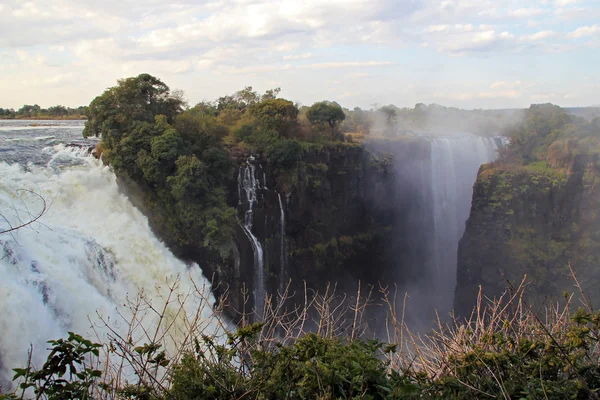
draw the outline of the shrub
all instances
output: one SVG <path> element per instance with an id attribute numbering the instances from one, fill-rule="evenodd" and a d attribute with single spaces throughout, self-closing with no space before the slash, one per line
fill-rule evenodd
<path id="1" fill-rule="evenodd" d="M 282 168 L 284 169 L 292 167 L 298 163 L 302 159 L 303 151 L 301 144 L 296 139 L 284 139 L 275 142 L 268 147 L 266 154 L 269 161 L 274 167 Z"/>

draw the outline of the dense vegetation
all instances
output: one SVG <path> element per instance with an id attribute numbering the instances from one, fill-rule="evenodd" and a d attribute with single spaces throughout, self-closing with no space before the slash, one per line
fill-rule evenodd
<path id="1" fill-rule="evenodd" d="M 87 115 L 88 107 L 82 106 L 75 108 L 66 107 L 61 105 L 50 107 L 46 109 L 36 104 L 32 105 L 25 105 L 17 110 L 0 108 L 0 119 L 85 119 Z"/>
<path id="2" fill-rule="evenodd" d="M 482 297 L 470 320 L 439 327 L 428 337 L 415 336 L 392 314 L 388 317 L 391 345 L 368 338 L 361 316 L 370 301 L 364 297 L 357 299 L 355 307 L 340 310 L 332 297 L 320 297 L 310 306 L 319 311 L 314 332 L 309 334 L 303 329 L 309 310 L 290 312 L 271 307 L 264 322 L 249 325 L 243 324 L 234 333 L 226 330 L 215 333 L 192 315 L 188 316 L 188 322 L 175 351 L 167 352 L 168 332 L 179 329 L 167 318 L 154 330 L 139 332 L 141 321 L 149 315 L 142 303 L 132 306 L 138 313 L 130 323 L 130 335 L 122 337 L 113 331 L 106 343 L 95 343 L 71 332 L 68 338 L 50 341 L 51 351 L 43 366 L 28 365 L 15 369 L 16 391 L 0 395 L 3 400 L 28 399 L 224 399 L 459 399 L 464 400 L 490 398 L 515 399 L 597 399 L 600 388 L 599 342 L 600 338 L 600 314 L 587 305 L 575 313 L 570 312 L 572 296 L 567 294 L 562 304 L 534 311 L 523 299 L 524 282 L 516 287 L 509 283 L 510 290 L 495 302 L 485 302 Z M 164 305 L 156 305 L 156 311 L 163 309 L 160 320 L 178 300 L 174 299 Z M 386 300 L 391 312 L 395 312 L 392 301 Z"/>
<path id="3" fill-rule="evenodd" d="M 600 260 L 600 219 L 597 211 L 600 206 L 600 194 L 597 183 L 600 179 L 600 117 L 589 120 L 569 114 L 566 110 L 551 104 L 531 105 L 525 113 L 522 121 L 507 132 L 511 142 L 501 151 L 497 162 L 482 167 L 476 182 L 470 218 L 459 248 L 458 267 L 458 284 L 455 297 L 455 311 L 461 314 L 469 313 L 473 303 L 472 299 L 481 284 L 488 295 L 495 296 L 504 290 L 503 276 L 517 280 L 527 275 L 531 281 L 530 301 L 537 306 L 544 303 L 548 298 L 555 299 L 572 286 L 565 278 L 572 267 L 582 279 L 584 291 L 596 302 L 600 300 L 600 291 L 596 285 Z"/>
<path id="4" fill-rule="evenodd" d="M 339 133 L 339 123 L 346 118 L 340 106 L 329 102 L 317 103 L 301 112 L 293 102 L 277 97 L 279 89 L 270 90 L 261 96 L 249 87 L 232 95 L 224 96 L 213 102 L 202 102 L 190 108 L 179 95 L 171 93 L 169 88 L 157 78 L 144 74 L 119 81 L 118 85 L 107 90 L 91 102 L 88 113 L 89 118 L 84 130 L 84 137 L 99 136 L 103 139 L 98 147 L 104 161 L 112 167 L 120 178 L 129 179 L 146 189 L 145 203 L 153 214 L 159 216 L 166 233 L 179 246 L 203 247 L 218 252 L 223 258 L 228 256 L 233 246 L 233 230 L 236 222 L 234 209 L 227 204 L 226 188 L 233 177 L 234 161 L 229 153 L 234 150 L 243 154 L 262 153 L 275 168 L 291 168 L 299 162 L 303 152 L 313 144 L 345 140 Z"/>
<path id="5" fill-rule="evenodd" d="M 600 116 L 590 121 L 570 114 L 563 108 L 550 104 L 531 105 L 525 113 L 523 121 L 507 130 L 506 134 L 510 139 L 510 143 L 502 153 L 501 162 L 525 165 L 533 164 L 541 161 L 545 161 L 554 166 L 565 166 L 569 160 L 567 158 L 583 152 L 588 153 L 597 152 L 600 147 Z"/>

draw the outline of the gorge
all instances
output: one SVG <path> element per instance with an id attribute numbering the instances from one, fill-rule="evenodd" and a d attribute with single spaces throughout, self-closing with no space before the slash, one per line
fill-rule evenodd
<path id="1" fill-rule="evenodd" d="M 450 311 L 454 294 L 457 248 L 470 208 L 472 186 L 480 165 L 494 160 L 502 140 L 469 135 L 446 137 L 419 137 L 404 141 L 375 140 L 360 146 L 337 145 L 308 153 L 297 170 L 283 172 L 271 167 L 268 161 L 243 156 L 239 160 L 237 198 L 240 219 L 244 220 L 244 233 L 236 238 L 240 258 L 236 263 L 239 275 L 238 279 L 218 278 L 230 285 L 230 301 L 240 303 L 235 294 L 241 290 L 235 282 L 252 283 L 253 299 L 262 299 L 255 305 L 261 309 L 266 294 L 281 294 L 285 284 L 291 279 L 290 292 L 304 299 L 304 284 L 315 290 L 324 290 L 328 283 L 337 284 L 342 294 L 357 291 L 359 281 L 378 290 L 380 284 L 399 287 L 400 292 L 408 292 L 410 297 L 408 309 L 411 318 L 432 314 L 435 309 L 446 314 Z M 282 193 L 286 198 L 284 210 Z"/>
<path id="2" fill-rule="evenodd" d="M 434 105 L 405 110 L 406 120 L 387 118 L 368 135 L 369 118 L 377 119 L 381 111 L 343 110 L 337 103 L 325 101 L 301 109 L 270 91 L 261 96 L 246 89 L 216 102 L 187 107 L 157 78 L 145 74 L 122 81 L 89 104 L 90 119 L 84 125 L 29 126 L 17 121 L 0 130 L 3 178 L 0 195 L 2 206 L 0 302 L 7 311 L 0 318 L 5 333 L 0 340 L 0 386 L 10 387 L 10 367 L 27 357 L 27 341 L 38 349 L 32 359 L 38 365 L 49 352 L 42 349 L 49 335 L 77 340 L 72 330 L 97 338 L 116 363 L 156 354 L 152 375 L 169 380 L 185 368 L 232 368 L 234 381 L 260 367 L 252 357 L 297 357 L 295 346 L 359 348 L 358 358 L 368 355 L 383 371 L 387 384 L 399 377 L 410 386 L 418 383 L 437 391 L 475 390 L 468 386 L 447 386 L 446 377 L 457 375 L 487 385 L 480 367 L 461 362 L 484 346 L 492 360 L 521 351 L 522 347 L 501 348 L 512 340 L 545 341 L 533 308 L 565 292 L 566 306 L 557 316 L 561 343 L 568 343 L 582 325 L 599 322 L 587 300 L 596 301 L 599 231 L 597 223 L 600 120 L 586 121 L 552 105 L 534 105 L 522 112 L 522 120 L 501 131 L 510 137 L 456 129 L 428 129 L 422 124 L 430 109 L 443 116 L 455 111 Z M 458 367 L 440 377 L 422 357 L 418 371 L 412 371 L 415 351 L 431 351 L 430 342 L 416 342 L 413 333 L 430 333 L 436 322 L 454 324 L 449 331 L 437 330 L 442 342 L 464 341 L 466 350 L 445 347 L 431 357 L 437 362 Z M 479 127 L 505 123 L 505 113 L 459 112 L 474 117 Z M 531 364 L 512 364 L 508 373 L 518 383 L 512 393 L 521 393 L 523 373 Z M 513 287 L 525 275 L 533 292 L 526 295 Z M 483 313 L 467 321 L 482 289 Z M 396 356 L 394 370 L 381 363 L 379 352 Z M 127 372 L 142 377 L 149 372 L 129 361 Z M 495 302 L 507 289 L 516 308 Z M 572 302 L 580 300 L 589 308 L 570 316 Z M 572 297 L 571 271 L 582 279 L 575 284 L 581 295 Z M 504 322 L 527 313 L 513 332 Z M 489 331 L 511 340 L 490 343 Z M 553 369 L 575 368 L 553 358 Z M 578 358 L 588 356 L 578 351 L 588 337 L 573 348 Z M 287 374 L 290 360 L 283 358 L 282 373 Z M 289 326 L 273 314 L 281 311 Z M 353 319 L 337 311 L 355 311 Z M 168 386 L 157 385 L 153 389 L 162 393 Z M 82 127 L 85 139 L 75 139 Z"/>

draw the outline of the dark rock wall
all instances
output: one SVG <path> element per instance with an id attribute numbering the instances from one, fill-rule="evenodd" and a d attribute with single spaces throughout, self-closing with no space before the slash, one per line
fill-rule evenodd
<path id="1" fill-rule="evenodd" d="M 339 293 L 355 293 L 359 282 L 378 288 L 380 283 L 391 285 L 411 279 L 419 269 L 413 267 L 416 257 L 425 258 L 427 238 L 415 234 L 413 218 L 418 214 L 429 215 L 422 210 L 422 190 L 407 171 L 413 171 L 416 164 L 428 164 L 429 146 L 425 141 L 413 141 L 370 144 L 365 146 L 341 145 L 308 151 L 299 167 L 288 170 L 272 168 L 266 160 L 257 159 L 252 162 L 257 166 L 255 170 L 262 187 L 253 210 L 253 233 L 261 242 L 264 252 L 264 274 L 268 293 L 275 294 L 291 281 L 290 292 L 297 295 L 299 301 L 304 299 L 304 285 L 313 290 L 324 290 L 328 283 L 335 284 Z M 231 294 L 241 289 L 237 286 L 243 282 L 251 286 L 255 269 L 252 245 L 241 229 L 237 239 L 240 256 L 241 279 L 233 282 Z M 278 193 L 281 197 L 285 213 L 285 232 L 282 269 L 282 256 L 280 210 Z M 247 207 L 244 200 L 237 208 L 242 221 Z M 242 167 L 247 159 L 243 157 L 238 162 Z M 266 176 L 266 190 L 262 177 L 262 171 Z M 239 298 L 233 302 L 240 305 Z"/>
<path id="2" fill-rule="evenodd" d="M 600 208 L 600 177 L 597 157 L 578 156 L 570 164 L 559 169 L 546 166 L 515 167 L 487 165 L 481 168 L 475 185 L 471 212 L 464 235 L 459 244 L 457 283 L 454 306 L 458 315 L 466 316 L 471 312 L 480 284 L 485 295 L 491 298 L 499 296 L 506 288 L 505 278 L 516 286 L 526 274 L 529 282 L 527 300 L 537 306 L 550 299 L 556 300 L 561 298 L 563 292 L 575 293 L 574 281 L 570 279 L 569 264 L 573 267 L 589 296 L 598 304 L 600 297 L 598 281 L 600 277 L 600 220 L 598 216 Z"/>
<path id="3" fill-rule="evenodd" d="M 252 232 L 261 243 L 264 253 L 264 285 L 267 293 L 275 295 L 290 283 L 290 293 L 295 295 L 294 303 L 304 301 L 304 287 L 312 290 L 324 290 L 329 283 L 334 284 L 339 295 L 356 293 L 359 281 L 362 287 L 373 286 L 376 293 L 380 284 L 391 287 L 398 286 L 399 294 L 408 286 L 419 285 L 421 267 L 431 256 L 432 223 L 430 197 L 430 144 L 425 139 L 379 141 L 363 145 L 340 144 L 308 150 L 298 166 L 283 170 L 273 166 L 259 156 L 254 156 L 255 174 L 260 184 L 253 210 Z M 237 208 L 239 224 L 235 229 L 236 247 L 227 261 L 220 259 L 219 255 L 200 246 L 182 245 L 178 238 L 169 236 L 164 228 L 168 221 L 166 209 L 148 187 L 142 187 L 126 177 L 118 177 L 120 188 L 147 217 L 154 232 L 182 259 L 198 263 L 206 277 L 213 282 L 213 290 L 217 296 L 226 295 L 226 306 L 235 320 L 238 312 L 252 310 L 256 271 L 252 244 L 243 229 L 244 215 L 248 207 L 246 200 L 239 201 L 238 168 L 246 163 L 250 155 L 232 151 L 234 166 L 228 186 L 228 204 Z M 281 215 L 278 194 L 281 198 L 285 213 L 284 244 L 282 253 Z"/>

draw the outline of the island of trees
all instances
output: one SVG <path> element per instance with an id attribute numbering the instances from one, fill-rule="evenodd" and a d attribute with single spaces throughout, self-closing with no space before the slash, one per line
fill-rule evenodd
<path id="1" fill-rule="evenodd" d="M 11 109 L 0 108 L 0 119 L 36 119 L 40 120 L 49 119 L 59 119 L 70 120 L 87 119 L 88 106 L 82 106 L 75 108 L 66 107 L 61 105 L 58 105 L 47 108 L 41 108 L 38 104 L 30 105 L 26 104 L 17 110 Z"/>

